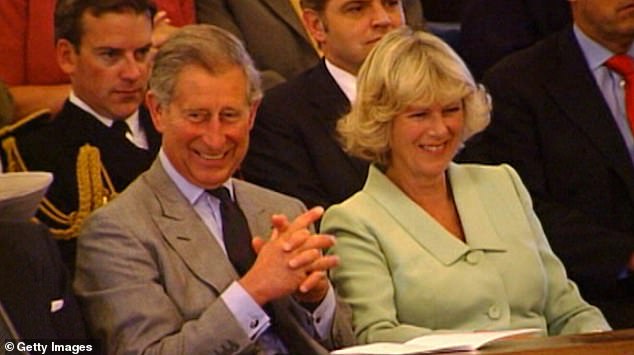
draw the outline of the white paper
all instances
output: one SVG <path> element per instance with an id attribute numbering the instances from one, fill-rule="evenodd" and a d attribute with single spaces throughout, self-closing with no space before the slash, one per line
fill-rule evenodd
<path id="1" fill-rule="evenodd" d="M 535 328 L 525 328 L 516 330 L 494 331 L 466 332 L 432 334 L 419 337 L 402 344 L 396 343 L 376 343 L 365 345 L 349 347 L 331 352 L 335 355 L 354 354 L 388 355 L 386 354 L 422 354 L 443 351 L 466 351 L 475 350 L 493 341 L 524 334 L 533 334 L 540 333 L 542 330 Z"/>
<path id="2" fill-rule="evenodd" d="M 336 355 L 355 354 L 377 354 L 386 355 L 411 354 L 416 354 L 420 353 L 420 346 L 410 346 L 405 344 L 393 343 L 372 343 L 372 344 L 356 346 L 346 348 L 334 351 L 330 354 Z"/>

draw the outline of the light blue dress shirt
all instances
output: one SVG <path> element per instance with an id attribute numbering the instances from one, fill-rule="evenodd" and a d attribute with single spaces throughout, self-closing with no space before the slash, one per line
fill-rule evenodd
<path id="1" fill-rule="evenodd" d="M 575 35 L 591 71 L 611 111 L 629 153 L 631 159 L 634 164 L 634 138 L 629 125 L 625 103 L 625 83 L 622 77 L 617 73 L 609 69 L 604 63 L 615 54 L 590 38 L 575 25 L 574 30 Z M 634 47 L 630 47 L 627 54 L 634 57 Z"/>
<path id="2" fill-rule="evenodd" d="M 267 354 L 287 353 L 285 346 L 271 328 L 271 319 L 238 282 L 234 281 L 221 295 L 221 298 L 250 339 L 256 340 L 260 343 Z M 159 153 L 160 162 L 168 175 L 189 202 L 214 237 L 218 244 L 226 254 L 222 231 L 222 221 L 220 209 L 220 200 L 209 194 L 202 188 L 193 184 L 184 178 L 173 166 L 162 149 Z M 336 302 L 332 286 L 321 304 L 311 313 L 299 305 L 295 304 L 298 311 L 304 316 L 300 318 L 300 323 L 311 335 L 323 339 L 327 338 L 333 321 Z M 229 190 L 231 198 L 235 200 L 232 179 L 230 179 L 221 184 Z"/>

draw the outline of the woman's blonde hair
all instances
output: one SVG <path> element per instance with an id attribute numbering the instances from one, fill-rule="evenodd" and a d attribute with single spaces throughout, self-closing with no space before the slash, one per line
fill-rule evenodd
<path id="1" fill-rule="evenodd" d="M 405 27 L 390 32 L 375 46 L 366 59 L 359 72 L 357 79 L 357 96 L 350 113 L 339 120 L 337 128 L 344 150 L 354 156 L 384 165 L 389 165 L 391 123 L 394 117 L 414 103 L 428 105 L 435 103 L 444 104 L 459 100 L 463 100 L 465 116 L 465 126 L 463 136 L 463 141 L 484 129 L 489 124 L 491 107 L 489 97 L 483 87 L 476 84 L 471 74 L 462 60 L 445 42 L 433 35 L 425 32 L 417 32 Z"/>

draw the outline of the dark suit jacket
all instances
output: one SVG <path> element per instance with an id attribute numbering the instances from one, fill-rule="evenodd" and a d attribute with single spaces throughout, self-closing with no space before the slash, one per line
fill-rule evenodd
<path id="1" fill-rule="evenodd" d="M 54 242 L 44 225 L 27 222 L 0 222 L 0 300 L 21 338 L 26 339 L 68 340 L 73 339 L 87 339 L 82 316 L 71 288 L 69 276 Z M 53 312 L 51 308 L 52 302 L 63 303 L 63 307 Z"/>
<path id="2" fill-rule="evenodd" d="M 242 175 L 249 181 L 298 198 L 309 207 L 320 205 L 325 207 L 344 200 L 362 187 L 367 175 L 368 164 L 350 156 L 343 152 L 335 137 L 335 125 L 337 120 L 349 110 L 349 101 L 327 70 L 325 62 L 321 61 L 317 66 L 303 73 L 296 78 L 272 89 L 266 93 L 257 114 L 254 127 L 251 133 L 251 146 L 242 167 Z"/>
<path id="3" fill-rule="evenodd" d="M 480 79 L 485 71 L 505 56 L 517 50 L 525 48 L 553 33 L 561 30 L 571 23 L 570 6 L 567 0 L 470 0 L 462 16 L 461 27 L 460 53 L 476 78 Z"/>
<path id="4" fill-rule="evenodd" d="M 121 353 L 207 354 L 260 353 L 256 345 L 242 329 L 219 296 L 239 276 L 212 234 L 157 160 L 153 166 L 112 202 L 94 212 L 87 221 L 78 242 L 77 274 L 74 285 L 93 335 L 103 341 L 108 354 Z M 234 179 L 234 189 L 237 202 L 244 212 L 253 235 L 267 236 L 270 232 L 270 218 L 273 213 L 282 213 L 293 219 L 305 209 L 298 200 Z M 285 343 L 293 354 L 327 354 L 325 348 L 318 344 L 299 323 L 293 311 L 290 296 L 271 302 L 280 335 L 287 335 Z M 352 340 L 348 309 L 338 303 L 331 335 L 323 344 L 330 349 L 350 344 Z"/>
<path id="5" fill-rule="evenodd" d="M 494 110 L 491 126 L 467 145 L 458 160 L 468 161 L 507 162 L 516 168 L 532 195 L 536 210 L 554 250 L 561 258 L 569 271 L 570 278 L 577 282 L 585 298 L 601 308 L 614 327 L 634 327 L 634 294 L 626 292 L 623 282 L 617 282 L 617 274 L 623 270 L 634 248 L 634 167 L 609 109 L 589 69 L 571 27 L 527 49 L 510 56 L 495 66 L 484 78 L 484 82 L 491 92 Z"/>
<path id="6" fill-rule="evenodd" d="M 196 2 L 196 13 L 198 22 L 216 25 L 232 32 L 242 40 L 260 70 L 264 71 L 264 79 L 265 88 L 271 87 L 283 80 L 292 78 L 318 63 L 319 58 L 311 43 L 310 39 L 289 0 L 205 0 Z M 424 28 L 423 12 L 419 0 L 405 0 L 404 5 L 407 23 L 413 28 Z"/>
<path id="7" fill-rule="evenodd" d="M 148 111 L 142 108 L 139 115 L 141 124 L 145 130 L 150 148 L 146 150 L 138 148 L 128 140 L 114 134 L 108 128 L 85 111 L 68 101 L 64 105 L 62 111 L 49 123 L 34 122 L 32 126 L 27 125 L 16 130 L 13 134 L 16 140 L 19 153 L 28 171 L 46 171 L 54 173 L 54 180 L 47 192 L 46 198 L 62 213 L 69 214 L 78 210 L 78 191 L 77 164 L 79 151 L 82 146 L 89 144 L 99 149 L 100 158 L 117 192 L 121 191 L 150 166 L 156 155 L 160 146 L 160 136 L 153 126 Z M 75 241 L 60 241 L 62 257 L 73 272 Z M 61 224 L 47 216 L 40 210 L 36 217 L 53 229 L 67 229 L 68 225 Z M 9 161 L 3 156 L 3 165 Z"/>

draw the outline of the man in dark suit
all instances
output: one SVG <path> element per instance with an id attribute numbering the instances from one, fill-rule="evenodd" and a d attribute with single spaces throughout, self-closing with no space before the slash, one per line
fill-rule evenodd
<path id="1" fill-rule="evenodd" d="M 74 262 L 75 238 L 83 221 L 89 213 L 113 198 L 152 163 L 160 147 L 160 136 L 153 126 L 147 110 L 139 108 L 143 100 L 149 73 L 149 53 L 151 46 L 153 5 L 147 0 L 92 0 L 70 1 L 64 0 L 57 3 L 55 18 L 57 58 L 62 70 L 70 75 L 72 90 L 60 113 L 51 122 L 47 122 L 49 115 L 36 115 L 33 120 L 25 120 L 6 130 L 3 146 L 7 171 L 40 170 L 52 172 L 55 178 L 37 217 L 51 228 L 51 232 L 59 239 L 63 257 L 71 269 Z"/>
<path id="2" fill-rule="evenodd" d="M 528 47 L 551 34 L 557 32 L 570 25 L 571 21 L 570 8 L 566 0 L 469 0 L 461 16 L 461 26 L 460 53 L 470 68 L 475 78 L 479 80 L 485 71 L 507 55 L 515 51 Z"/>
<path id="3" fill-rule="evenodd" d="M 239 40 L 225 31 L 211 25 L 196 25 L 180 30 L 162 46 L 156 57 L 147 98 L 154 123 L 163 136 L 162 149 L 152 167 L 109 204 L 93 213 L 86 223 L 79 239 L 77 273 L 74 284 L 92 333 L 100 339 L 109 353 L 220 354 L 328 354 L 328 350 L 349 344 L 352 340 L 348 310 L 337 301 L 325 273 L 339 262 L 337 258 L 323 255 L 322 250 L 333 245 L 333 237 L 311 233 L 310 226 L 324 211 L 318 207 L 309 211 L 296 199 L 232 178 L 248 150 L 249 134 L 260 99 L 259 74 Z"/>
<path id="4" fill-rule="evenodd" d="M 83 340 L 87 339 L 83 321 L 76 299 L 72 292 L 70 279 L 53 239 L 44 225 L 24 221 L 16 222 L 0 221 L 0 286 L 0 301 L 21 338 L 26 339 L 68 340 Z"/>
<path id="5" fill-rule="evenodd" d="M 335 126 L 338 119 L 349 110 L 350 102 L 354 100 L 356 89 L 355 75 L 371 48 L 386 32 L 405 24 L 401 4 L 376 0 L 354 3 L 344 0 L 312 0 L 303 2 L 304 20 L 306 25 L 324 53 L 324 59 L 315 66 L 297 77 L 266 92 L 251 134 L 251 147 L 241 170 L 246 179 L 269 188 L 297 197 L 310 207 L 320 205 L 325 207 L 343 200 L 361 188 L 367 175 L 368 163 L 349 156 L 341 149 L 335 136 Z"/>
<path id="6" fill-rule="evenodd" d="M 509 163 L 517 169 L 531 193 L 538 214 L 553 248 L 563 261 L 572 279 L 577 282 L 584 297 L 602 310 L 614 328 L 634 327 L 634 292 L 632 287 L 634 266 L 634 140 L 628 123 L 621 76 L 607 67 L 605 63 L 613 54 L 634 55 L 634 7 L 615 0 L 577 0 L 570 2 L 575 25 L 503 60 L 485 75 L 484 82 L 491 92 L 494 107 L 492 123 L 488 129 L 468 143 L 459 160 L 500 163 Z"/>
<path id="7" fill-rule="evenodd" d="M 263 83 L 265 89 L 286 80 L 293 78 L 302 72 L 318 63 L 320 56 L 315 47 L 294 7 L 293 2 L 298 4 L 300 0 L 204 0 L 196 1 L 196 14 L 199 23 L 207 23 L 219 26 L 233 33 L 243 41 L 259 69 L 263 71 Z M 423 11 L 419 0 L 404 0 L 403 5 L 408 24 L 414 28 L 424 28 Z"/>

